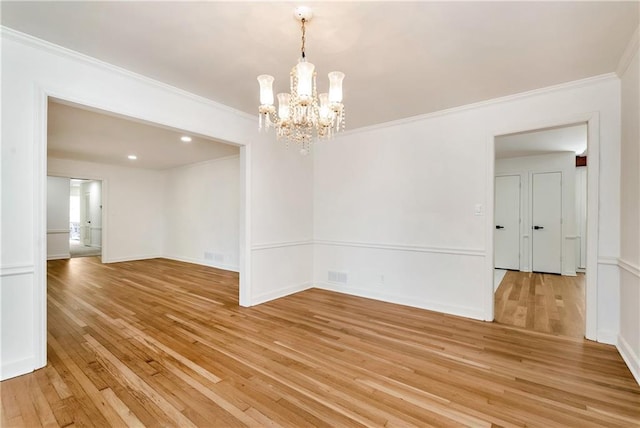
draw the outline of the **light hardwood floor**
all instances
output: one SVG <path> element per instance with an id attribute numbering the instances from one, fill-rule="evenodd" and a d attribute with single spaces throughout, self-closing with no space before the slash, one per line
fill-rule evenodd
<path id="1" fill-rule="evenodd" d="M 573 338 L 553 336 L 314 289 L 251 308 L 238 307 L 238 275 L 210 268 L 161 259 L 103 265 L 95 257 L 49 262 L 48 367 L 2 383 L 2 426 L 200 426 L 204 427 L 249 426 L 479 426 L 537 426 L 541 427 L 638 426 L 640 422 L 640 389 L 614 347 Z"/>
<path id="2" fill-rule="evenodd" d="M 547 333 L 583 338 L 585 330 L 585 277 L 583 273 L 575 277 L 539 273 L 507 271 L 495 294 L 495 320 L 500 323 Z"/>

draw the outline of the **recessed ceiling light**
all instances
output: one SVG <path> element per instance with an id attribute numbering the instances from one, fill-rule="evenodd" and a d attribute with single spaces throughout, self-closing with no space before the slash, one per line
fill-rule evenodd
<path id="1" fill-rule="evenodd" d="M 181 139 L 181 141 L 187 143 L 192 141 L 192 138 L 188 136 L 182 136 Z"/>
<path id="2" fill-rule="evenodd" d="M 128 159 L 132 160 L 136 160 L 137 158 L 137 156 L 135 155 L 128 155 Z"/>

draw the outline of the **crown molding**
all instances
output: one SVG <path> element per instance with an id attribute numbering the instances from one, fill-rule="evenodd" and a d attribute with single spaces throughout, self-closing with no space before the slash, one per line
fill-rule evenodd
<path id="1" fill-rule="evenodd" d="M 221 111 L 232 114 L 241 118 L 255 122 L 255 116 L 210 99 L 184 90 L 126 69 L 78 52 L 35 37 L 18 31 L 5 26 L 0 25 L 0 38 L 9 40 L 62 57 L 81 62 L 106 71 L 119 74 L 126 77 L 133 79 L 145 84 L 192 100 Z"/>
<path id="2" fill-rule="evenodd" d="M 635 33 L 625 51 L 616 72 L 609 73 L 537 89 L 482 101 L 442 110 L 357 128 L 341 133 L 334 138 L 338 139 L 347 136 L 408 124 L 414 122 L 445 116 L 479 108 L 520 100 L 539 95 L 586 86 L 618 77 L 628 66 L 639 43 L 638 28 Z M 15 30 L 5 26 L 0 25 L 0 38 L 4 38 L 54 54 L 84 63 L 137 80 L 148 85 L 156 87 L 190 99 L 216 109 L 230 113 L 255 123 L 255 117 L 251 114 L 238 110 L 226 105 L 181 89 L 98 59 Z"/>
<path id="3" fill-rule="evenodd" d="M 620 77 L 625 73 L 631 63 L 633 57 L 637 54 L 640 49 L 640 26 L 636 28 L 636 29 L 628 43 L 620 59 L 616 70 L 616 74 Z"/>
<path id="4" fill-rule="evenodd" d="M 451 108 L 395 120 L 358 128 L 343 132 L 335 136 L 336 140 L 345 136 L 358 134 L 398 126 L 409 124 L 415 122 L 436 118 L 480 108 L 492 106 L 521 100 L 536 96 L 589 86 L 595 84 L 612 80 L 619 80 L 618 75 L 613 72 L 603 74 L 586 78 L 514 94 L 473 103 Z"/>

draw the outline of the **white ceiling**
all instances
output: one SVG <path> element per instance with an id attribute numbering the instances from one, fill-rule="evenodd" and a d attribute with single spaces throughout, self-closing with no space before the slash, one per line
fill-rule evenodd
<path id="1" fill-rule="evenodd" d="M 628 41 L 638 24 L 638 2 L 328 2 L 310 3 L 316 14 L 307 27 L 307 58 L 317 66 L 319 90 L 327 90 L 326 72 L 336 70 L 345 71 L 345 101 L 349 129 L 435 111 L 614 71 Z M 4 25 L 184 89 L 254 115 L 258 102 L 257 75 L 267 73 L 276 76 L 276 92 L 287 89 L 288 72 L 297 59 L 299 48 L 299 28 L 291 13 L 295 2 L 16 2 L 3 1 L 1 21 Z"/>
<path id="2" fill-rule="evenodd" d="M 239 154 L 238 147 L 222 143 L 176 130 L 112 115 L 101 111 L 92 111 L 70 104 L 57 102 L 50 100 L 48 107 L 48 156 L 149 169 L 165 169 L 217 158 Z M 191 143 L 184 143 L 180 139 L 184 134 L 192 137 Z M 137 160 L 128 160 L 127 155 L 137 155 Z"/>
<path id="3" fill-rule="evenodd" d="M 583 154 L 587 148 L 587 125 L 585 123 L 573 125 L 540 130 L 507 135 L 496 137 L 495 142 L 495 154 L 497 159 L 549 154 L 559 152 L 573 152 L 577 155 Z"/>

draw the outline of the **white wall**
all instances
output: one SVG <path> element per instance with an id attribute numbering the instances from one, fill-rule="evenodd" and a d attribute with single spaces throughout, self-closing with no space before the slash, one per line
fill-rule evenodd
<path id="1" fill-rule="evenodd" d="M 101 259 L 104 263 L 158 257 L 162 255 L 163 245 L 162 231 L 164 226 L 164 174 L 160 171 L 132 168 L 65 159 L 48 158 L 48 173 L 52 175 L 78 178 L 103 179 L 101 198 L 97 197 L 99 183 L 95 181 L 84 183 L 80 191 L 81 205 L 85 190 L 92 194 L 93 211 L 98 210 L 97 204 L 103 204 L 102 213 L 104 217 L 100 224 L 96 213 L 90 215 L 93 227 L 101 227 L 100 231 L 104 230 L 104 246 Z"/>
<path id="2" fill-rule="evenodd" d="M 638 382 L 640 383 L 640 167 L 640 132 L 639 128 L 640 112 L 640 55 L 638 30 L 636 32 L 627 49 L 627 58 L 623 58 L 623 66 L 621 71 L 622 87 L 622 135 L 621 158 L 621 210 L 620 214 L 621 236 L 620 257 L 618 262 L 620 269 L 620 299 L 621 303 L 620 314 L 620 334 L 618 338 L 618 348 Z"/>
<path id="3" fill-rule="evenodd" d="M 474 215 L 476 203 L 486 207 L 493 201 L 487 183 L 493 183 L 493 136 L 512 131 L 533 129 L 587 114 L 597 114 L 601 146 L 600 159 L 599 254 L 603 262 L 598 265 L 598 340 L 618 331 L 618 266 L 609 263 L 619 252 L 620 81 L 609 76 L 515 97 L 356 132 L 316 146 L 314 158 L 304 158 L 271 142 L 273 136 L 258 136 L 255 119 L 221 105 L 3 28 L 2 33 L 2 253 L 0 257 L 2 342 L 0 376 L 3 380 L 46 365 L 46 286 L 45 277 L 46 95 L 242 145 L 241 152 L 241 229 L 240 234 L 241 304 L 250 305 L 307 287 L 313 282 L 331 289 L 325 278 L 327 270 L 343 266 L 349 270 L 350 283 L 335 289 L 478 318 L 486 317 L 487 291 L 492 289 L 485 271 L 493 249 L 489 249 L 486 218 Z M 382 292 L 364 278 L 378 277 Z M 111 228 L 111 219 L 105 215 L 104 227 Z"/>
<path id="4" fill-rule="evenodd" d="M 1 219 L 2 236 L 0 262 L 1 333 L 0 380 L 26 373 L 46 364 L 46 142 L 46 104 L 49 96 L 240 145 L 242 178 L 241 205 L 240 274 L 241 304 L 249 305 L 311 281 L 310 266 L 299 268 L 290 265 L 276 269 L 265 269 L 263 264 L 252 265 L 252 245 L 288 241 L 294 237 L 311 237 L 311 211 L 310 161 L 274 145 L 273 136 L 259 135 L 255 118 L 222 105 L 3 27 L 1 45 L 2 112 Z M 149 233 L 145 223 L 158 221 L 151 209 L 132 219 L 128 213 L 110 212 L 103 218 L 105 228 L 123 226 L 122 235 Z M 158 255 L 158 237 L 150 237 L 146 242 L 132 248 L 104 243 L 111 261 L 119 257 Z M 110 201 L 108 187 L 118 181 L 112 178 L 104 183 L 105 208 L 135 203 L 139 195 L 125 194 L 120 201 Z M 266 249 L 257 257 L 268 266 L 279 249 Z M 143 199 L 159 210 L 164 206 L 151 189 Z M 293 246 L 286 252 L 293 264 L 301 253 Z M 259 278 L 257 289 L 259 299 L 254 299 L 250 278 Z M 94 178 L 98 173 L 83 166 L 84 176 Z M 264 194 L 253 195 L 251 189 L 254 185 Z M 311 248 L 301 252 L 311 261 Z M 261 240 L 255 242 L 252 233 Z"/>
<path id="5" fill-rule="evenodd" d="M 492 249 L 489 241 L 493 224 L 489 216 L 474 214 L 479 203 L 485 214 L 493 211 L 493 136 L 583 121 L 595 116 L 599 125 L 600 199 L 595 218 L 599 215 L 599 239 L 598 254 L 606 262 L 618 255 L 619 239 L 620 85 L 616 76 L 609 75 L 424 116 L 354 131 L 316 148 L 314 184 L 314 235 L 315 239 L 314 280 L 319 287 L 482 319 L 492 318 L 492 278 L 486 266 L 492 266 Z M 618 330 L 619 305 L 617 270 L 599 265 L 597 280 L 597 312 L 594 336 L 599 340 L 612 343 Z M 347 284 L 330 283 L 327 276 L 330 269 L 348 273 Z"/>
<path id="6" fill-rule="evenodd" d="M 521 186 L 521 208 L 520 247 L 520 270 L 529 272 L 532 270 L 531 211 L 530 199 L 531 191 L 531 174 L 539 172 L 550 172 L 561 171 L 562 178 L 562 275 L 576 276 L 575 247 L 576 236 L 575 227 L 575 153 L 571 152 L 566 153 L 535 156 L 530 156 L 506 159 L 497 159 L 495 163 L 495 175 L 519 175 Z"/>
<path id="7" fill-rule="evenodd" d="M 163 255 L 168 258 L 212 266 L 233 271 L 239 271 L 240 167 L 239 156 L 233 156 L 186 166 L 165 171 L 164 224 L 164 246 Z"/>
<path id="8" fill-rule="evenodd" d="M 70 199 L 70 179 L 61 177 L 47 177 L 47 260 L 70 258 L 69 245 L 69 221 Z"/>
<path id="9" fill-rule="evenodd" d="M 313 257 L 313 156 L 303 157 L 293 148 L 285 149 L 282 142 L 275 142 L 275 137 L 271 133 L 269 138 L 273 140 L 265 144 L 253 145 L 251 149 L 251 156 L 252 220 L 251 224 L 252 236 L 251 256 L 252 260 L 252 304 L 256 304 L 308 288 L 312 285 Z"/>

